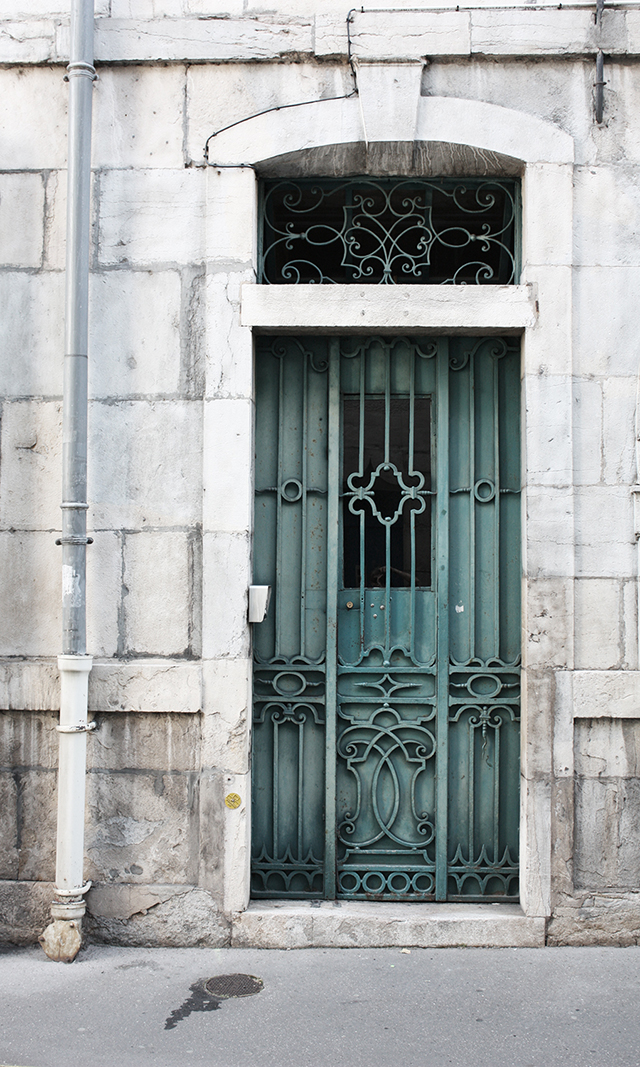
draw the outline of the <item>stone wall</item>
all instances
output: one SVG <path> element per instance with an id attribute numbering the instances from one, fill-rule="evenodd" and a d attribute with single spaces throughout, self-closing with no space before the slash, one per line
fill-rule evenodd
<path id="1" fill-rule="evenodd" d="M 252 170 L 225 166 L 252 163 L 273 174 L 294 166 L 331 173 L 415 167 L 415 115 L 420 101 L 461 101 L 460 126 L 473 103 L 493 105 L 502 146 L 489 151 L 464 132 L 456 152 L 421 141 L 421 165 L 523 170 L 506 110 L 573 139 L 574 159 L 532 162 L 524 174 L 526 294 L 515 293 L 512 329 L 527 330 L 524 378 L 526 518 L 524 861 L 540 876 L 524 907 L 547 918 L 554 943 L 632 943 L 640 934 L 637 831 L 639 685 L 637 553 L 632 493 L 636 474 L 637 294 L 640 284 L 640 10 L 608 10 L 596 26 L 592 7 L 509 7 L 356 13 L 349 33 L 362 95 L 347 102 L 334 129 L 341 148 L 314 138 L 315 109 L 282 110 L 271 140 L 212 138 L 207 168 L 204 143 L 216 131 L 269 108 L 346 97 L 354 90 L 345 12 L 338 4 L 254 5 L 187 0 L 99 0 L 96 6 L 97 81 L 94 93 L 89 465 L 88 648 L 95 658 L 89 705 L 100 725 L 88 742 L 86 875 L 96 883 L 88 898 L 92 936 L 119 943 L 221 944 L 229 937 L 229 921 L 247 904 L 250 674 L 246 599 L 251 553 L 252 327 L 265 312 L 245 293 L 254 278 L 256 225 Z M 3 576 L 0 646 L 1 795 L 5 817 L 0 844 L 0 936 L 31 940 L 40 932 L 54 874 L 57 671 L 60 625 L 59 528 L 66 174 L 66 2 L 7 0 L 0 12 L 0 362 L 3 389 L 0 440 L 0 572 Z M 399 146 L 383 133 L 391 64 L 405 87 L 394 128 L 411 130 Z M 605 50 L 605 123 L 594 124 L 595 49 Z M 535 342 L 536 315 L 547 316 L 543 340 Z M 222 800 L 232 790 L 243 799 L 233 812 Z M 362 305 L 373 324 L 380 313 L 364 295 Z M 574 213 L 556 211 L 567 194 Z M 277 159 L 295 141 L 298 155 Z"/>

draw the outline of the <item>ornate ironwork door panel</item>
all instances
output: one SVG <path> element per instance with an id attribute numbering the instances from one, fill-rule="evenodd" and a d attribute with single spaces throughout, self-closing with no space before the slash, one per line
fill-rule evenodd
<path id="1" fill-rule="evenodd" d="M 373 899 L 513 899 L 517 894 L 519 643 L 519 354 L 503 339 L 262 339 L 257 351 L 256 581 L 273 585 L 275 610 L 255 632 L 253 895 L 258 896 L 335 896 Z"/>

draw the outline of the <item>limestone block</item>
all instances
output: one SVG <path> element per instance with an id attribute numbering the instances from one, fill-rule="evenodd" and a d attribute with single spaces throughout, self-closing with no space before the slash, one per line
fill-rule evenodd
<path id="1" fill-rule="evenodd" d="M 141 898 L 142 887 L 121 886 L 123 897 L 110 907 L 121 909 L 115 917 L 101 915 L 102 887 L 97 887 L 99 904 L 94 905 L 91 893 L 89 908 L 90 913 L 96 907 L 97 914 L 87 914 L 85 923 L 92 940 L 107 944 L 152 947 L 203 947 L 218 948 L 229 944 L 228 922 L 220 913 L 216 897 L 202 888 L 191 886 L 179 886 L 173 895 L 167 886 L 146 887 Z M 147 902 L 150 908 L 142 907 L 128 918 L 120 918 L 132 906 L 137 907 Z M 116 887 L 106 886 L 109 893 L 108 901 L 113 901 Z"/>
<path id="2" fill-rule="evenodd" d="M 195 842 L 192 838 L 191 811 L 192 776 L 184 772 L 139 774 L 131 773 L 112 774 L 107 771 L 97 771 L 87 775 L 87 813 L 85 833 L 86 862 L 85 876 L 97 881 L 186 883 L 194 881 Z"/>
<path id="3" fill-rule="evenodd" d="M 575 492 L 576 550 L 576 574 L 586 577 L 627 577 L 635 572 L 637 552 L 634 539 L 633 518 L 633 503 L 628 486 L 618 487 L 578 487 Z"/>
<path id="4" fill-rule="evenodd" d="M 189 629 L 191 601 L 189 537 L 185 532 L 144 531 L 140 533 L 127 533 L 124 546 L 123 600 L 125 653 L 172 656 L 186 654 L 189 644 Z"/>
<path id="5" fill-rule="evenodd" d="M 63 80 L 64 71 L 60 68 L 38 66 L 27 69 L 4 68 L 0 70 L 0 158 L 11 163 L 12 167 L 18 169 L 56 168 L 66 166 L 67 106 L 68 89 Z M 46 122 L 42 122 L 42 99 L 47 101 Z M 25 130 L 38 130 L 37 136 L 25 136 Z"/>
<path id="6" fill-rule="evenodd" d="M 240 325 L 240 303 L 241 283 L 247 280 L 247 272 L 241 274 L 221 275 L 216 273 L 208 275 L 205 284 L 206 360 L 206 396 L 224 398 L 251 397 L 253 393 L 253 341 L 251 328 Z"/>
<path id="7" fill-rule="evenodd" d="M 629 377 L 608 377 L 603 383 L 603 467 L 604 481 L 610 484 L 629 485 L 634 483 L 636 471 L 636 433 L 635 429 L 637 376 Z"/>
<path id="8" fill-rule="evenodd" d="M 640 362 L 634 316 L 629 314 L 629 308 L 633 306 L 640 283 L 640 267 L 609 267 L 593 266 L 574 269 L 574 359 L 577 373 L 585 375 L 638 375 Z"/>
<path id="9" fill-rule="evenodd" d="M 638 583 L 636 579 L 623 582 L 623 667 L 638 670 L 639 653 L 638 646 Z"/>
<path id="10" fill-rule="evenodd" d="M 591 142 L 592 122 L 592 106 L 591 99 L 593 76 L 592 67 L 579 63 L 568 63 L 561 57 L 547 57 L 544 64 L 545 78 L 541 79 L 535 76 L 535 95 L 531 91 L 532 66 L 527 63 L 500 64 L 500 77 L 495 77 L 496 69 L 494 63 L 476 55 L 464 60 L 440 62 L 434 57 L 424 70 L 422 92 L 428 95 L 439 97 L 450 95 L 463 100 L 481 100 L 517 111 L 526 116 L 534 115 L 557 126 L 575 140 L 576 155 L 583 161 L 586 153 L 596 154 Z"/>
<path id="11" fill-rule="evenodd" d="M 184 18 L 178 23 L 162 19 L 145 21 L 133 19 L 113 19 L 97 20 L 95 39 L 95 54 L 97 62 L 113 62 L 166 60 L 207 61 L 211 62 L 265 60 L 312 52 L 312 25 L 310 21 L 292 20 L 285 22 L 263 21 L 246 17 L 241 19 L 212 19 Z"/>
<path id="12" fill-rule="evenodd" d="M 619 668 L 622 659 L 621 624 L 622 619 L 620 582 L 607 579 L 577 579 L 575 585 L 575 669 L 600 670 L 609 670 Z"/>
<path id="13" fill-rule="evenodd" d="M 44 188 L 42 175 L 31 173 L 0 173 L 0 266 L 19 267 L 40 267 L 43 253 L 44 212 Z"/>
<path id="14" fill-rule="evenodd" d="M 592 13 L 587 10 L 513 8 L 507 9 L 471 11 L 471 52 L 487 55 L 520 55 L 573 54 L 595 50 L 599 45 L 595 43 L 595 27 Z M 608 51 L 623 50 L 626 44 L 623 18 L 607 26 L 607 43 L 600 45 Z"/>
<path id="15" fill-rule="evenodd" d="M 183 117 L 185 73 L 183 67 L 134 67 L 103 68 L 95 95 L 92 146 L 94 167 L 180 168 L 183 164 Z"/>
<path id="16" fill-rule="evenodd" d="M 417 115 L 420 98 L 420 86 L 422 71 L 422 62 L 399 64 L 363 64 L 358 71 L 359 99 L 363 121 L 365 141 L 387 141 L 390 128 L 397 130 L 397 139 L 412 142 L 417 138 Z M 415 19 L 415 14 L 410 14 L 409 18 Z"/>
<path id="17" fill-rule="evenodd" d="M 253 901 L 246 911 L 233 917 L 232 947 L 292 949 L 318 947 L 365 948 L 412 946 L 423 948 L 468 947 L 540 947 L 544 945 L 545 923 L 542 917 L 525 915 L 518 905 L 501 905 L 499 912 L 490 905 L 432 904 L 427 908 L 418 904 L 373 903 L 366 901 L 315 902 L 289 901 Z"/>
<path id="18" fill-rule="evenodd" d="M 36 63 L 46 63 L 55 57 L 55 21 L 45 19 L 17 21 L 4 21 L 0 23 L 0 63 L 7 64 Z"/>
<path id="19" fill-rule="evenodd" d="M 158 661 L 145 659 L 131 662 L 118 662 L 94 663 L 89 679 L 89 707 L 91 711 L 100 712 L 125 711 L 161 713 L 197 713 L 202 706 L 201 666 L 197 663 L 163 659 Z"/>
<path id="20" fill-rule="evenodd" d="M 0 881 L 0 937 L 3 942 L 25 945 L 35 943 L 50 918 L 49 910 L 54 893 L 54 886 L 49 882 L 9 881 Z"/>
<path id="21" fill-rule="evenodd" d="M 556 713 L 556 678 L 560 672 L 546 669 L 528 667 L 522 676 L 522 708 L 521 731 L 522 735 L 521 764 L 522 776 L 527 779 L 539 778 L 550 774 L 552 765 L 553 749 L 553 736 Z"/>
<path id="22" fill-rule="evenodd" d="M 571 576 L 573 572 L 574 540 L 572 492 L 570 488 L 541 487 L 536 486 L 527 489 L 526 498 L 527 525 L 526 530 L 526 559 L 525 572 L 531 577 L 554 577 Z"/>
<path id="23" fill-rule="evenodd" d="M 602 385 L 600 381 L 587 378 L 575 378 L 573 384 L 573 475 L 575 485 L 600 483 L 602 477 L 603 453 L 602 424 L 603 420 Z"/>
<path id="24" fill-rule="evenodd" d="M 207 17 L 221 15 L 227 17 L 234 17 L 241 16 L 244 12 L 244 5 L 243 0 L 184 0 L 185 4 L 185 13 L 190 15 L 203 16 Z M 252 5 L 252 12 L 258 9 L 257 5 Z"/>
<path id="25" fill-rule="evenodd" d="M 483 100 L 456 99 L 445 94 L 441 97 L 424 96 L 420 99 L 418 121 L 418 139 L 448 142 L 453 140 L 457 143 L 503 154 L 526 163 L 571 163 L 574 157 L 573 138 L 554 123 L 540 120 L 537 115 L 525 114 L 510 107 L 490 105 Z M 393 140 L 393 130 L 389 130 L 386 140 Z"/>
<path id="26" fill-rule="evenodd" d="M 574 673 L 570 671 L 558 671 L 554 673 L 555 696 L 555 710 L 553 728 L 553 772 L 556 779 L 572 778 L 573 774 L 573 687 Z M 535 718 L 531 724 L 533 730 L 536 729 Z"/>
<path id="27" fill-rule="evenodd" d="M 99 211 L 99 260 L 104 265 L 130 265 L 148 267 L 161 264 L 174 265 L 200 261 L 204 254 L 205 213 L 204 202 L 205 173 L 201 170 L 140 169 L 107 171 L 102 175 Z"/>
<path id="28" fill-rule="evenodd" d="M 242 288 L 242 325 L 290 331 L 304 327 L 331 328 L 428 329 L 461 332 L 490 329 L 507 330 L 533 326 L 536 321 L 535 294 L 532 286 L 432 286 L 404 285 L 382 286 L 335 285 L 325 286 L 263 285 L 244 284 Z"/>
<path id="29" fill-rule="evenodd" d="M 92 656 L 114 656 L 118 648 L 118 615 L 121 597 L 122 575 L 120 537 L 116 532 L 106 531 L 93 531 L 89 529 L 89 534 L 93 539 L 93 544 L 87 548 L 87 648 Z"/>
<path id="30" fill-rule="evenodd" d="M 60 649 L 61 594 L 60 550 L 55 545 L 55 534 L 31 532 L 0 532 L 0 592 L 3 609 L 0 615 L 0 656 L 56 656 Z"/>
<path id="31" fill-rule="evenodd" d="M 636 888 L 640 881 L 640 854 L 637 843 L 637 828 L 640 815 L 640 720 L 578 719 L 575 728 L 575 837 L 574 880 L 576 887 L 589 889 Z"/>
<path id="32" fill-rule="evenodd" d="M 178 271 L 111 271 L 92 275 L 90 282 L 90 341 L 89 380 L 90 396 L 104 398 L 132 395 L 172 395 L 180 390 L 180 332 L 181 280 Z"/>
<path id="33" fill-rule="evenodd" d="M 100 714 L 99 719 L 99 728 L 92 734 L 87 752 L 87 765 L 90 770 L 102 770 L 125 771 L 131 768 L 156 771 L 160 778 L 175 771 L 197 770 L 200 764 L 199 754 L 200 740 L 200 720 L 196 715 L 148 714 L 138 712 L 134 714 Z M 162 782 L 158 779 L 158 789 L 162 788 Z"/>
<path id="34" fill-rule="evenodd" d="M 95 528 L 137 528 L 162 525 L 177 526 L 194 523 L 200 520 L 202 455 L 200 406 L 197 402 L 179 401 L 101 403 L 96 401 L 90 404 L 89 433 L 89 453 L 92 458 L 89 476 L 90 517 Z"/>
<path id="35" fill-rule="evenodd" d="M 468 12 L 452 10 L 422 12 L 408 11 L 368 11 L 361 13 L 356 10 L 352 25 L 353 53 L 357 60 L 387 59 L 391 58 L 400 60 L 417 59 L 427 56 L 457 55 L 466 56 L 471 52 L 470 17 Z"/>
<path id="36" fill-rule="evenodd" d="M 6 767 L 10 766 L 27 768 L 56 769 L 58 756 L 58 735 L 55 729 L 58 719 L 57 713 L 38 714 L 37 712 L 7 711 L 3 710 L 0 714 L 0 764 Z"/>
<path id="37" fill-rule="evenodd" d="M 523 262 L 529 265 L 570 265 L 572 261 L 572 242 L 573 232 L 571 211 L 564 208 L 572 203 L 573 183 L 573 166 L 569 164 L 542 164 L 528 164 L 525 170 L 522 193 L 523 203 Z"/>
<path id="38" fill-rule="evenodd" d="M 338 14 L 323 12 L 315 14 L 314 54 L 321 58 L 346 55 L 348 51 L 347 20 Z"/>
<path id="39" fill-rule="evenodd" d="M 189 158 L 198 163 L 203 162 L 205 141 L 215 131 L 270 107 L 344 95 L 352 90 L 353 84 L 349 71 L 333 65 L 319 65 L 302 60 L 293 64 L 255 64 L 237 63 L 226 65 L 201 64 L 189 67 L 187 78 L 187 150 Z M 217 159 L 217 140 L 214 136 L 210 143 L 209 157 L 214 163 Z"/>
<path id="40" fill-rule="evenodd" d="M 205 533 L 203 537 L 203 657 L 207 659 L 230 658 L 246 658 L 249 651 L 249 625 L 247 619 L 248 587 L 251 582 L 249 535 L 239 533 Z"/>
<path id="41" fill-rule="evenodd" d="M 526 668 L 571 668 L 573 664 L 573 581 L 557 578 L 539 578 L 526 581 L 524 600 L 524 624 L 523 659 Z"/>
<path id="42" fill-rule="evenodd" d="M 206 252 L 208 263 L 232 264 L 236 270 L 248 267 L 255 269 L 257 256 L 257 181 L 252 169 L 218 170 L 214 167 L 208 167 L 206 173 L 207 184 L 206 235 Z"/>
<path id="43" fill-rule="evenodd" d="M 0 318 L 0 372 L 5 396 L 60 396 L 62 392 L 62 373 L 64 342 L 64 278 L 59 274 L 46 273 L 34 274 L 22 272 L 0 272 L 0 304 L 2 311 Z"/>
<path id="44" fill-rule="evenodd" d="M 604 165 L 588 167 L 576 167 L 574 178 L 575 191 L 574 200 L 574 262 L 580 266 L 596 266 L 605 267 L 627 265 L 640 266 L 640 252 L 638 248 L 637 234 L 640 229 L 640 191 L 639 172 L 636 166 L 628 164 L 623 166 Z"/>
<path id="45" fill-rule="evenodd" d="M 0 708 L 4 712 L 0 716 L 0 724 L 3 724 L 12 717 L 4 713 L 13 710 L 33 712 L 57 708 L 59 704 L 60 685 L 56 657 L 48 660 L 30 662 L 10 659 L 4 661 L 0 660 Z M 19 720 L 28 723 L 39 722 L 41 717 L 28 715 Z M 43 765 L 44 756 L 36 762 Z M 38 745 L 33 751 L 39 751 Z M 25 759 L 23 763 L 30 762 Z"/>
<path id="46" fill-rule="evenodd" d="M 528 780 L 523 777 L 521 781 L 521 829 L 520 836 L 521 844 L 520 865 L 521 873 L 520 888 L 521 906 L 527 916 L 546 916 L 550 914 L 551 906 L 551 783 L 547 778 Z"/>
<path id="47" fill-rule="evenodd" d="M 0 0 L 0 19 L 15 18 L 30 19 L 47 17 L 68 18 L 69 14 L 69 7 L 64 0 Z M 109 14 L 109 0 L 95 0 L 94 8 L 96 17 Z"/>
<path id="48" fill-rule="evenodd" d="M 20 842 L 19 877 L 27 880 L 46 881 L 52 880 L 55 875 L 56 832 L 57 822 L 57 790 L 56 775 L 54 771 L 36 768 L 20 771 L 20 803 L 19 824 Z"/>
<path id="49" fill-rule="evenodd" d="M 185 13 L 183 0 L 111 0 L 111 17 L 115 19 L 136 19 L 179 18 Z"/>
<path id="50" fill-rule="evenodd" d="M 247 772 L 243 774 L 233 774 L 229 773 L 224 775 L 224 797 L 234 794 L 240 797 L 241 804 L 233 809 L 225 804 L 224 813 L 224 910 L 226 914 L 236 913 L 249 905 L 251 852 L 250 845 L 251 810 L 251 774 Z"/>
<path id="51" fill-rule="evenodd" d="M 551 946 L 560 945 L 588 946 L 601 945 L 624 947 L 635 947 L 640 937 L 640 894 L 636 891 L 618 890 L 613 893 L 607 891 L 591 893 L 583 891 L 577 894 L 568 903 L 556 906 L 547 931 L 547 944 Z"/>
<path id="52" fill-rule="evenodd" d="M 0 488 L 0 522 L 4 528 L 10 527 L 24 529 L 60 529 L 62 414 L 60 401 L 13 401 L 3 406 L 1 446 L 3 479 Z"/>
<path id="53" fill-rule="evenodd" d="M 203 510 L 203 523 L 205 530 L 230 531 L 245 531 L 250 530 L 253 510 L 253 498 L 251 480 L 247 475 L 251 469 L 253 460 L 253 405 L 249 399 L 226 400 L 222 399 L 212 399 L 205 402 L 203 438 L 204 497 Z"/>
<path id="54" fill-rule="evenodd" d="M 64 271 L 66 267 L 66 231 L 67 199 L 67 170 L 52 170 L 45 175 L 45 200 L 43 265 L 46 270 Z"/>
<path id="55" fill-rule="evenodd" d="M 524 392 L 526 416 L 525 427 L 525 464 L 527 485 L 531 487 L 540 485 L 567 486 L 571 484 L 573 463 L 571 435 L 572 412 L 571 408 L 572 384 L 570 377 L 559 375 L 538 375 L 527 374 L 524 379 Z"/>
<path id="56" fill-rule="evenodd" d="M 199 853 L 199 884 L 207 889 L 221 903 L 224 899 L 225 833 L 225 814 L 228 810 L 223 799 L 228 792 L 225 788 L 224 774 L 219 769 L 203 767 L 199 781 L 199 824 L 200 830 Z"/>
<path id="57" fill-rule="evenodd" d="M 249 659 L 219 659 L 204 661 L 203 666 L 203 682 L 202 761 L 205 766 L 216 767 L 238 774 L 248 773 L 249 765 L 250 731 L 252 690 L 252 665 Z"/>
<path id="58" fill-rule="evenodd" d="M 19 867 L 19 851 L 18 844 L 19 840 L 18 817 L 18 790 L 20 783 L 20 777 L 4 769 L 0 774 L 0 804 L 3 816 L 0 826 L 0 879 L 13 879 L 18 877 Z"/>
<path id="59" fill-rule="evenodd" d="M 637 122 L 638 107 L 640 106 L 640 85 L 633 67 L 613 62 L 609 63 L 605 60 L 607 87 L 605 92 L 606 104 L 610 106 L 611 112 L 606 117 L 608 131 L 613 126 L 618 154 L 617 158 L 636 163 L 640 162 L 640 129 Z M 630 19 L 634 21 L 636 27 L 640 28 L 636 12 L 627 11 L 628 26 Z M 640 36 L 637 36 L 635 48 L 640 42 Z"/>
<path id="60" fill-rule="evenodd" d="M 538 316 L 535 326 L 525 334 L 523 345 L 525 374 L 572 374 L 571 348 L 572 308 L 572 269 L 566 266 L 525 266 L 521 279 L 521 283 L 527 283 L 533 286 L 537 302 Z"/>
<path id="61" fill-rule="evenodd" d="M 640 719 L 640 675 L 634 671 L 576 671 L 574 677 L 574 717 L 579 718 L 595 718 L 602 717 L 616 719 Z"/>

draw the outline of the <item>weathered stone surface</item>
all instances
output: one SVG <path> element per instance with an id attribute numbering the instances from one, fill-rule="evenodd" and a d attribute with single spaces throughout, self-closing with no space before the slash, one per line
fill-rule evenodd
<path id="1" fill-rule="evenodd" d="M 205 311 L 207 331 L 216 335 L 216 345 L 206 345 L 205 361 L 206 365 L 206 396 L 226 398 L 253 397 L 253 341 L 251 329 L 240 325 L 241 285 L 252 277 L 252 272 L 241 273 L 221 274 L 217 272 L 207 275 L 205 291 Z"/>
<path id="2" fill-rule="evenodd" d="M 523 656 L 526 668 L 571 668 L 573 664 L 573 583 L 569 580 L 558 578 L 527 579 L 527 592 L 524 607 L 524 623 Z"/>
<path id="3" fill-rule="evenodd" d="M 203 654 L 204 659 L 231 658 L 245 658 L 249 650 L 250 638 L 247 615 L 248 603 L 248 588 L 251 581 L 249 533 L 204 532 L 203 539 Z M 224 591 L 221 586 L 221 575 L 224 575 Z"/>
<path id="4" fill-rule="evenodd" d="M 54 20 L 41 19 L 34 20 L 6 21 L 0 23 L 0 64 L 45 63 L 53 59 L 56 53 L 55 36 L 56 29 Z"/>
<path id="5" fill-rule="evenodd" d="M 27 944 L 36 943 L 40 934 L 49 921 L 49 910 L 54 893 L 54 888 L 51 882 L 8 881 L 0 880 L 0 941 L 16 944 Z"/>
<path id="6" fill-rule="evenodd" d="M 0 809 L 3 813 L 0 825 L 0 879 L 18 878 L 19 866 L 18 793 L 20 785 L 19 775 L 2 769 L 0 773 Z"/>
<path id="7" fill-rule="evenodd" d="M 89 708 L 93 711 L 115 711 L 196 713 L 202 706 L 201 664 L 182 661 L 143 659 L 131 662 L 113 661 L 94 664 L 89 679 Z"/>
<path id="8" fill-rule="evenodd" d="M 60 525 L 62 419 L 62 407 L 60 401 L 42 402 L 15 401 L 3 405 L 1 449 L 3 458 L 3 478 L 0 487 L 0 522 L 4 528 L 33 529 L 57 529 Z"/>
<path id="9" fill-rule="evenodd" d="M 575 547 L 576 575 L 587 577 L 625 577 L 633 573 L 637 551 L 634 540 L 633 519 L 633 500 L 628 486 L 591 486 L 575 488 Z"/>
<path id="10" fill-rule="evenodd" d="M 58 735 L 55 729 L 58 719 L 57 713 L 36 713 L 25 714 L 20 711 L 11 712 L 3 710 L 0 714 L 0 767 L 55 769 L 58 755 Z"/>
<path id="11" fill-rule="evenodd" d="M 439 55 L 468 55 L 471 50 L 470 23 L 470 12 L 457 10 L 420 12 L 412 11 L 380 11 L 370 10 L 359 12 L 356 8 L 351 29 L 354 52 L 358 60 L 387 59 L 421 59 L 426 56 Z"/>
<path id="12" fill-rule="evenodd" d="M 146 887 L 143 899 L 133 897 L 127 892 L 121 905 L 101 896 L 99 887 L 95 906 L 97 914 L 93 912 L 94 905 L 91 901 L 84 925 L 91 939 L 106 944 L 152 947 L 222 947 L 229 944 L 229 926 L 227 920 L 222 916 L 212 895 L 205 890 L 189 885 L 181 885 L 175 894 L 165 896 L 166 887 Z M 105 907 L 112 911 L 121 906 L 124 914 L 132 904 L 147 903 L 145 907 L 126 917 L 100 914 L 101 900 L 105 900 Z"/>
<path id="13" fill-rule="evenodd" d="M 55 545 L 55 534 L 35 532 L 22 533 L 6 531 L 0 533 L 0 584 L 3 609 L 0 615 L 0 656 L 55 656 L 59 652 L 61 616 L 60 563 L 59 549 Z"/>
<path id="14" fill-rule="evenodd" d="M 286 55 L 312 52 L 312 27 L 311 22 L 291 19 L 285 22 L 247 18 L 240 19 L 214 19 L 205 21 L 195 18 L 183 18 L 179 21 L 124 19 L 99 20 L 96 27 L 95 54 L 99 62 L 145 61 L 152 60 L 194 60 L 216 62 L 232 60 L 255 60 L 276 59 Z"/>
<path id="15" fill-rule="evenodd" d="M 197 872 L 197 828 L 193 820 L 193 806 L 198 803 L 195 775 L 184 772 L 141 771 L 133 767 L 130 772 L 116 773 L 97 770 L 87 776 L 87 819 L 85 842 L 86 857 L 85 876 L 95 881 L 192 882 Z M 167 856 L 171 856 L 171 863 L 167 864 Z"/>
<path id="16" fill-rule="evenodd" d="M 43 253 L 44 201 L 44 184 L 42 175 L 30 173 L 0 173 L 0 266 L 23 267 L 37 267 L 41 265 Z"/>
<path id="17" fill-rule="evenodd" d="M 412 904 L 353 902 L 324 902 L 317 904 L 297 902 L 253 902 L 243 914 L 233 917 L 232 947 L 289 948 L 323 947 L 362 948 L 401 946 L 421 947 L 486 946 L 540 947 L 544 945 L 545 923 L 544 918 L 526 918 L 518 906 L 501 905 L 499 912 L 490 905 L 470 905 L 442 904 L 426 907 Z"/>
<path id="18" fill-rule="evenodd" d="M 236 773 L 246 773 L 249 768 L 250 732 L 252 686 L 252 662 L 247 659 L 218 659 L 204 661 L 203 666 L 203 682 L 202 757 L 204 766 L 217 767 Z"/>
<path id="19" fill-rule="evenodd" d="M 196 716 L 146 714 L 141 712 L 134 714 L 100 714 L 99 726 L 90 737 L 87 752 L 87 767 L 94 772 L 99 769 L 116 771 L 139 770 L 165 772 L 198 770 L 200 763 L 200 719 Z"/>
<path id="20" fill-rule="evenodd" d="M 183 165 L 183 112 L 185 71 L 183 67 L 134 66 L 105 69 L 101 71 L 98 91 L 95 96 L 92 145 L 93 151 L 93 163 L 94 167 L 178 168 Z"/>
<path id="21" fill-rule="evenodd" d="M 461 287 L 398 285 L 380 288 L 348 285 L 314 286 L 312 293 L 290 285 L 259 286 L 246 284 L 242 288 L 242 325 L 291 331 L 302 327 L 303 323 L 320 328 L 341 328 L 353 331 L 359 327 L 387 329 L 438 329 L 449 332 L 468 332 L 489 329 L 511 329 L 534 325 L 533 294 L 529 286 Z M 354 300 L 357 304 L 358 314 L 354 317 Z"/>
<path id="22" fill-rule="evenodd" d="M 212 399 L 205 402 L 203 437 L 204 494 L 203 509 L 203 524 L 205 529 L 230 532 L 250 530 L 253 511 L 253 495 L 245 474 L 253 459 L 253 425 L 254 411 L 252 402 L 247 399 Z"/>
<path id="23" fill-rule="evenodd" d="M 124 650 L 126 654 L 146 653 L 155 656 L 181 656 L 189 653 L 191 604 L 192 595 L 190 538 L 186 533 L 145 531 L 135 534 L 127 534 L 124 549 L 124 566 L 122 579 L 125 591 L 123 602 L 124 632 Z"/>
<path id="24" fill-rule="evenodd" d="M 18 824 L 20 836 L 19 857 L 19 878 L 33 881 L 52 880 L 55 876 L 55 864 L 57 813 L 57 794 L 56 773 L 52 770 L 36 768 L 20 771 L 18 786 L 20 797 L 20 806 L 18 816 Z"/>
<path id="25" fill-rule="evenodd" d="M 609 945 L 625 947 L 640 944 L 640 892 L 620 892 L 613 894 L 597 893 L 587 894 L 583 892 L 577 895 L 576 899 L 557 905 L 548 926 L 547 941 L 548 945 Z"/>
<path id="26" fill-rule="evenodd" d="M 99 235 L 99 259 L 102 265 L 118 265 L 129 264 L 141 267 L 185 264 L 202 260 L 204 253 L 204 198 L 206 174 L 202 169 L 149 169 L 145 170 L 109 170 L 104 173 L 101 182 Z"/>
<path id="27" fill-rule="evenodd" d="M 199 521 L 201 504 L 201 406 L 195 401 L 131 401 L 112 403 L 94 402 L 90 405 L 89 428 L 90 440 L 89 447 L 92 455 L 101 457 L 101 462 L 93 465 L 89 485 L 90 514 L 95 527 L 137 529 L 149 526 L 188 526 Z"/>
<path id="28" fill-rule="evenodd" d="M 621 627 L 622 618 L 621 587 L 619 582 L 608 579 L 579 579 L 575 585 L 575 665 L 577 669 L 596 670 L 610 670 L 620 667 L 623 653 Z"/>
<path id="29" fill-rule="evenodd" d="M 62 393 L 62 362 L 64 319 L 64 277 L 56 273 L 0 272 L 0 301 L 3 311 L 0 317 L 0 365 L 5 397 L 39 396 L 44 397 L 59 397 Z"/>

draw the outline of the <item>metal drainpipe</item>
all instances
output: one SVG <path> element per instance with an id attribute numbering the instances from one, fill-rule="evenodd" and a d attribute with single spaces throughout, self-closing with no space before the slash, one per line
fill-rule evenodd
<path id="1" fill-rule="evenodd" d="M 54 960 L 71 962 L 81 947 L 81 924 L 86 908 L 84 897 L 90 886 L 83 878 L 86 756 L 86 737 L 93 724 L 87 724 L 88 678 L 93 658 L 86 654 L 86 545 L 92 541 L 86 535 L 87 438 L 88 308 L 91 164 L 92 87 L 96 75 L 93 63 L 94 0 L 71 0 L 71 43 L 68 69 L 69 93 L 68 192 L 66 261 L 66 323 L 63 396 L 63 459 L 62 518 L 62 570 L 63 653 L 58 659 L 61 681 L 59 737 L 58 812 L 55 896 L 51 909 L 52 921 L 40 938 L 43 949 Z"/>

